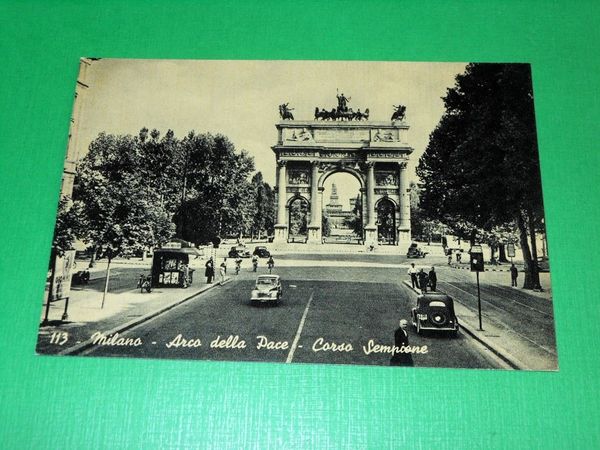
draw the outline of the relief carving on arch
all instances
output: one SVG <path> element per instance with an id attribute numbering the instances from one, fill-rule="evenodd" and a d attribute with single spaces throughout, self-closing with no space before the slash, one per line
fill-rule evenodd
<path id="1" fill-rule="evenodd" d="M 375 174 L 376 184 L 378 186 L 398 186 L 398 177 L 397 173 L 390 171 L 386 171 L 384 172 L 379 172 Z"/>
<path id="2" fill-rule="evenodd" d="M 297 170 L 290 170 L 289 173 L 289 183 L 293 185 L 298 185 L 309 184 L 310 177 L 309 176 L 308 172 L 303 170 L 299 170 L 295 169 Z"/>

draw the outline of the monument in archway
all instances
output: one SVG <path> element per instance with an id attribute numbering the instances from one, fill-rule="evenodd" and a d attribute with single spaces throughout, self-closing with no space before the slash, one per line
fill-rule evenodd
<path id="1" fill-rule="evenodd" d="M 290 204 L 298 199 L 305 200 L 309 206 L 309 216 L 306 243 L 322 244 L 321 235 L 324 181 L 332 174 L 342 172 L 350 173 L 358 179 L 362 198 L 363 242 L 368 245 L 378 243 L 378 207 L 380 203 L 393 204 L 394 235 L 385 242 L 397 245 L 411 242 L 409 186 L 406 171 L 407 163 L 413 150 L 407 143 L 408 126 L 404 119 L 405 107 L 399 105 L 389 122 L 368 121 L 369 110 L 353 112 L 347 105 L 348 99 L 342 94 L 338 99 L 338 107 L 330 111 L 315 109 L 315 120 L 307 121 L 295 120 L 286 103 L 280 106 L 281 121 L 275 125 L 278 132 L 277 144 L 272 147 L 276 157 L 277 167 L 277 215 L 274 242 L 281 243 L 288 242 Z"/>

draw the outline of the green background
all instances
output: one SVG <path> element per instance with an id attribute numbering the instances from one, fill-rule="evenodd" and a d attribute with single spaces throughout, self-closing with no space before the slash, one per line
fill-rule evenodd
<path id="1" fill-rule="evenodd" d="M 598 377 L 600 373 L 598 342 L 600 311 L 596 275 L 600 272 L 598 230 L 600 188 L 598 134 L 600 43 L 598 2 L 569 1 L 353 2 L 173 2 L 168 0 L 137 2 L 1 2 L 0 7 L 0 190 L 0 447 L 7 448 L 297 448 L 600 448 Z M 75 84 L 80 56 L 136 58 L 236 59 L 341 59 L 356 60 L 532 62 L 540 153 L 551 258 L 560 371 L 552 373 L 434 369 L 397 369 L 365 367 L 46 357 L 33 355 Z"/>

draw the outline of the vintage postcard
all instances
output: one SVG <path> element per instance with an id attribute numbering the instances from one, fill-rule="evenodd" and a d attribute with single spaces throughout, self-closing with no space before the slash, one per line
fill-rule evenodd
<path id="1" fill-rule="evenodd" d="M 534 370 L 558 370 L 558 364 L 530 64 L 303 61 L 212 61 L 81 58 L 46 287 L 42 302 L 37 354 L 270 362 Z"/>

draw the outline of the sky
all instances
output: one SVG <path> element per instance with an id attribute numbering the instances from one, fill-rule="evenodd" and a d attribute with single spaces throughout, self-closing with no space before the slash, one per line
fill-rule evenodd
<path id="1" fill-rule="evenodd" d="M 261 172 L 268 183 L 275 185 L 275 157 L 271 147 L 276 144 L 277 135 L 275 125 L 279 120 L 278 105 L 289 102 L 296 120 L 313 120 L 315 106 L 329 110 L 337 106 L 336 90 L 350 98 L 349 108 L 370 109 L 370 119 L 375 121 L 390 120 L 394 105 L 406 105 L 406 121 L 409 126 L 408 142 L 414 149 L 408 168 L 409 178 L 417 180 L 414 170 L 433 130 L 444 111 L 442 97 L 453 84 L 455 76 L 464 71 L 466 63 L 369 62 L 317 61 L 242 61 L 101 59 L 92 62 L 83 81 L 89 86 L 82 98 L 80 123 L 76 124 L 81 155 L 86 152 L 90 142 L 101 132 L 136 135 L 142 127 L 158 129 L 163 134 L 171 128 L 177 137 L 184 137 L 190 130 L 225 134 L 238 149 L 244 149 L 254 157 L 256 170 Z M 349 197 L 357 195 L 358 181 L 340 174 L 328 177 L 325 193 L 328 197 L 331 183 L 335 182 L 341 202 L 347 206 Z"/>

